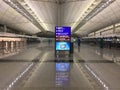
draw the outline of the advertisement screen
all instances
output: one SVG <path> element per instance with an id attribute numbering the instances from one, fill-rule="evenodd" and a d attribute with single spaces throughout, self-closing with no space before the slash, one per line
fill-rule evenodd
<path id="1" fill-rule="evenodd" d="M 68 72 L 70 67 L 70 64 L 68 63 L 56 63 L 56 71 L 59 72 Z"/>
<path id="2" fill-rule="evenodd" d="M 56 42 L 56 50 L 70 50 L 70 42 Z"/>

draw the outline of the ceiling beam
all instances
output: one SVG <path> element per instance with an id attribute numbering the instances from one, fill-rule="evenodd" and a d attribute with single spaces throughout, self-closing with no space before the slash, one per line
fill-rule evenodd
<path id="1" fill-rule="evenodd" d="M 21 3 L 16 0 L 2 0 L 14 9 L 23 16 L 27 19 L 33 24 L 37 27 L 43 32 L 45 32 L 45 29 L 41 26 L 43 25 L 39 25 L 41 24 L 35 19 L 36 18 L 31 15 L 21 4 L 19 4 Z M 25 0 L 20 0 L 23 1 Z"/>
<path id="2" fill-rule="evenodd" d="M 103 10 L 107 7 L 116 0 L 102 0 L 92 11 L 83 18 L 80 22 L 72 31 L 72 33 L 75 33 L 77 31 L 85 24 L 91 19 Z"/>
<path id="3" fill-rule="evenodd" d="M 120 23 L 119 18 L 116 22 L 112 22 L 108 24 L 105 24 L 104 26 L 94 30 L 87 33 L 89 34 L 93 32 L 99 31 L 100 30 L 109 26 L 114 25 L 118 23 Z"/>

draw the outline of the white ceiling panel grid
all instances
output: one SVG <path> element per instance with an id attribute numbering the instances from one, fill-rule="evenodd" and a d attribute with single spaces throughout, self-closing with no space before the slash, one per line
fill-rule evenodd
<path id="1" fill-rule="evenodd" d="M 120 0 L 117 0 L 114 2 L 102 11 L 99 13 L 85 24 L 85 25 L 80 28 L 79 31 L 76 32 L 79 33 L 83 31 L 83 32 L 87 32 L 87 34 L 93 31 L 94 31 L 98 30 L 107 26 L 118 22 L 119 20 L 120 22 Z"/>
<path id="2" fill-rule="evenodd" d="M 21 31 L 28 32 L 30 34 L 34 34 L 38 32 L 39 32 L 41 31 L 37 28 L 27 19 L 15 10 L 3 1 L 1 1 L 0 4 L 0 24 L 6 25 L 14 29 L 20 30 Z M 28 27 L 29 25 L 29 29 Z M 34 30 L 33 28 L 34 26 Z"/>
<path id="3" fill-rule="evenodd" d="M 62 9 L 61 7 L 62 11 L 61 15 L 62 13 L 61 17 L 64 17 L 60 19 L 62 19 L 62 23 L 61 21 L 62 25 L 70 25 L 72 28 L 75 27 L 74 24 L 79 23 L 80 18 L 83 14 L 84 12 L 93 1 L 94 0 L 73 0 L 74 1 L 72 2 L 66 3 L 60 6 L 62 7 Z M 72 0 L 70 0 L 68 1 L 72 1 Z"/>
<path id="4" fill-rule="evenodd" d="M 59 16 L 60 16 L 60 25 L 67 26 L 71 26 L 73 30 L 80 22 L 81 22 L 82 18 L 86 11 L 95 0 L 63 0 L 62 1 L 58 0 L 21 0 L 19 1 L 24 1 L 24 3 L 28 5 L 33 12 L 39 19 L 40 20 L 39 23 L 45 30 L 50 31 L 54 31 L 55 26 L 57 26 L 59 21 Z M 80 28 L 79 29 L 76 33 L 81 34 L 88 34 L 94 31 L 99 30 L 109 25 L 116 23 L 120 21 L 120 0 L 115 0 L 115 2 L 114 2 L 91 19 Z M 11 27 L 19 30 L 28 32 L 34 34 L 41 31 L 33 24 L 27 19 L 15 10 L 12 8 L 2 0 L 0 0 L 0 24 L 5 24 Z M 103 1 L 101 0 L 96 0 L 97 1 Z M 97 5 L 98 5 L 98 3 L 94 4 Z M 60 13 L 57 12 L 59 12 L 60 9 Z M 34 17 L 35 19 L 37 18 L 35 17 Z M 61 14 L 59 15 L 57 14 Z"/>
<path id="5" fill-rule="evenodd" d="M 45 2 L 41 0 L 25 0 L 25 1 L 36 15 L 37 15 L 40 20 L 40 22 L 44 28 L 46 30 L 53 31 L 54 27 L 53 29 L 53 24 L 55 28 L 56 25 L 57 23 L 57 4 L 55 3 L 51 3 L 48 1 Z"/>

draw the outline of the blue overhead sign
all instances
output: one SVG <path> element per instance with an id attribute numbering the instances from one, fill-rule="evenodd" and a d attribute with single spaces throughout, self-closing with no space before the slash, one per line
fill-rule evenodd
<path id="1" fill-rule="evenodd" d="M 56 36 L 70 36 L 71 34 L 71 27 L 62 27 L 56 26 L 55 28 L 55 32 Z"/>

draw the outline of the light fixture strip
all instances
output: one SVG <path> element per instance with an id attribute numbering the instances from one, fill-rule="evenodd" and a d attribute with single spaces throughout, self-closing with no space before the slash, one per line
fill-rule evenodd
<path id="1" fill-rule="evenodd" d="M 17 11 L 28 19 L 28 20 L 33 22 L 35 20 L 29 15 L 30 14 L 26 12 L 26 10 L 22 7 L 21 6 L 16 0 L 4 0 L 4 2 L 5 2 Z"/>
<path id="2" fill-rule="evenodd" d="M 90 20 L 92 18 L 100 12 L 107 7 L 116 0 L 105 0 L 103 1 L 90 13 L 84 18 L 86 22 L 87 21 Z"/>
<path id="3" fill-rule="evenodd" d="M 16 0 L 2 0 L 6 3 L 18 12 L 25 17 L 31 22 L 35 25 L 42 31 L 44 31 L 44 29 L 39 23 L 27 10 L 22 7 L 20 3 Z"/>
<path id="4" fill-rule="evenodd" d="M 84 17 L 77 27 L 73 30 L 73 34 L 75 32 L 87 22 L 95 16 L 100 12 L 107 7 L 116 0 L 104 0 L 100 2 L 88 15 Z"/>

